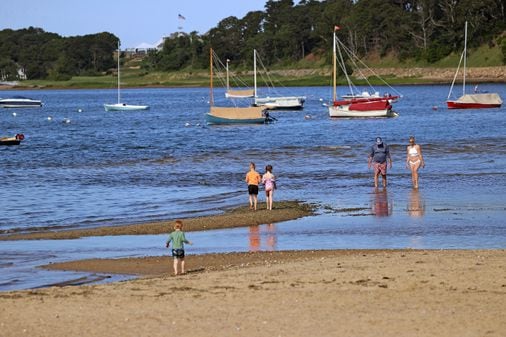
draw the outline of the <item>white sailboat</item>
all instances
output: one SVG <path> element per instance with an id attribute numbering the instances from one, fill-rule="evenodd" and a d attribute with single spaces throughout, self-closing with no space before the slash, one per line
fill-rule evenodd
<path id="1" fill-rule="evenodd" d="M 121 103 L 120 86 L 120 55 L 121 53 L 119 40 L 118 43 L 118 53 L 117 60 L 118 58 L 117 72 L 118 76 L 117 91 L 117 103 L 113 104 L 104 104 L 105 111 L 126 111 L 145 110 L 149 109 L 149 106 L 145 105 L 134 105 L 123 103 Z"/>
<path id="2" fill-rule="evenodd" d="M 255 49 L 254 52 L 254 106 L 262 106 L 268 109 L 286 109 L 290 110 L 297 109 L 302 109 L 306 98 L 305 96 L 290 96 L 258 97 L 257 86 L 257 52 Z"/>
<path id="3" fill-rule="evenodd" d="M 447 100 L 447 105 L 448 109 L 460 109 L 493 108 L 501 107 L 502 103 L 501 97 L 496 93 L 482 93 L 466 94 L 466 71 L 467 49 L 467 20 L 465 24 L 464 49 L 461 55 L 458 67 L 451 85 Z M 459 71 L 463 59 L 463 81 L 462 96 L 456 100 L 452 100 L 450 99 L 457 75 Z"/>

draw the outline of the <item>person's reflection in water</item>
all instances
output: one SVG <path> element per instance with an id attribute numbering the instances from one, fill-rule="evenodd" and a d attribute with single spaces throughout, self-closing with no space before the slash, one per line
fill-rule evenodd
<path id="1" fill-rule="evenodd" d="M 386 188 L 381 189 L 375 188 L 374 193 L 374 200 L 373 204 L 372 211 L 375 216 L 382 217 L 389 216 L 392 214 L 392 210 L 391 205 L 389 206 L 388 194 Z"/>
<path id="2" fill-rule="evenodd" d="M 267 236 L 267 240 L 266 245 L 267 243 L 267 249 L 272 251 L 276 250 L 277 238 L 276 233 L 276 229 L 274 224 L 270 224 L 268 225 L 267 226 L 267 231 L 268 235 Z"/>
<path id="3" fill-rule="evenodd" d="M 410 192 L 408 206 L 407 205 L 408 214 L 413 217 L 420 217 L 424 216 L 425 210 L 425 202 L 418 189 L 413 188 Z"/>
<path id="4" fill-rule="evenodd" d="M 255 252 L 253 251 L 258 251 L 260 248 L 260 237 L 259 226 L 250 226 L 249 229 L 249 250 Z"/>

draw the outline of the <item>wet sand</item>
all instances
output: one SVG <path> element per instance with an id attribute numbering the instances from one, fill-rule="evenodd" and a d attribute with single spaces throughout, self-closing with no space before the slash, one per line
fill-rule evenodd
<path id="1" fill-rule="evenodd" d="M 265 203 L 259 203 L 257 212 L 250 210 L 248 206 L 241 206 L 227 210 L 222 214 L 184 219 L 184 230 L 187 232 L 214 229 L 219 229 L 248 226 L 273 223 L 297 219 L 306 216 L 312 215 L 314 211 L 313 206 L 308 204 L 296 201 L 281 201 L 275 203 L 272 211 L 266 210 Z M 163 234 L 172 231 L 174 218 L 170 220 L 147 223 L 117 226 L 108 226 L 85 229 L 79 229 L 60 231 L 46 231 L 27 233 L 8 234 L 0 236 L 0 241 L 5 240 L 27 240 L 50 239 L 76 239 L 81 237 L 98 236 Z"/>
<path id="2" fill-rule="evenodd" d="M 187 261 L 190 273 L 175 277 L 169 274 L 171 263 L 169 258 L 157 258 L 85 261 L 59 265 L 64 268 L 153 275 L 135 280 L 102 285 L 70 287 L 55 287 L 36 290 L 0 293 L 0 329 L 2 336 L 70 336 L 75 335 L 98 336 L 320 336 L 506 336 L 506 279 L 506 250 L 428 251 L 404 250 L 342 250 L 338 251 L 275 252 L 188 256 Z"/>

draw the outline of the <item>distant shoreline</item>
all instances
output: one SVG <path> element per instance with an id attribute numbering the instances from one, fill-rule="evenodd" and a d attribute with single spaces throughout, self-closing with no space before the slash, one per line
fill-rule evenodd
<path id="1" fill-rule="evenodd" d="M 186 71 L 167 73 L 163 72 L 144 74 L 131 70 L 130 74 L 122 78 L 122 88 L 203 88 L 208 87 L 209 83 L 207 72 L 203 70 L 195 71 Z M 426 68 L 422 67 L 400 68 L 386 67 L 384 68 L 374 68 L 373 71 L 391 85 L 399 86 L 406 85 L 443 85 L 452 83 L 456 68 Z M 18 82 L 16 86 L 11 82 L 0 83 L 0 90 L 22 90 L 45 89 L 53 90 L 72 89 L 116 89 L 114 76 L 91 76 L 89 77 L 76 77 L 68 81 L 30 80 Z M 289 87 L 312 86 L 328 86 L 331 72 L 330 68 L 317 68 L 313 69 L 295 69 L 273 70 L 269 73 L 285 86 Z M 466 77 L 468 85 L 487 83 L 506 83 L 506 66 L 497 66 L 493 67 L 474 67 L 468 68 Z M 354 83 L 359 86 L 367 85 L 366 77 L 375 85 L 383 85 L 384 83 L 373 77 L 373 73 L 368 70 L 362 70 L 361 78 L 353 79 Z M 240 72 L 240 76 L 248 81 L 251 76 L 250 72 Z M 339 80 L 337 85 L 346 85 L 344 78 Z M 456 83 L 461 83 L 460 73 Z"/>

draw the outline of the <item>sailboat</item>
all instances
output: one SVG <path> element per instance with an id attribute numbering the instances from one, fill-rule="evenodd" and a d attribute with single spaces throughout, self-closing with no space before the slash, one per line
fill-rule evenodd
<path id="1" fill-rule="evenodd" d="M 263 97 L 258 97 L 257 86 L 257 51 L 254 49 L 254 106 L 262 106 L 269 109 L 287 109 L 291 110 L 296 109 L 302 109 L 305 101 L 306 97 L 302 96 L 285 96 Z"/>
<path id="2" fill-rule="evenodd" d="M 338 100 L 337 95 L 337 53 L 339 53 L 339 62 L 348 82 L 349 87 L 353 96 L 352 83 L 347 73 L 341 50 L 341 43 L 336 35 L 336 30 L 340 29 L 336 25 L 333 35 L 333 92 L 332 103 L 328 108 L 330 117 L 342 117 L 346 118 L 355 117 L 395 117 L 399 114 L 393 111 L 392 102 L 396 101 L 399 97 L 390 95 L 379 96 L 354 97 Z"/>
<path id="3" fill-rule="evenodd" d="M 252 106 L 248 107 L 220 107 L 214 106 L 213 81 L 213 49 L 210 48 L 210 111 L 206 115 L 206 122 L 209 124 L 263 124 L 269 121 L 268 115 L 264 113 L 265 108 Z"/>
<path id="4" fill-rule="evenodd" d="M 115 104 L 104 104 L 105 111 L 128 111 L 141 110 L 145 110 L 149 109 L 149 106 L 145 105 L 134 105 L 123 103 L 121 103 L 120 88 L 120 55 L 121 53 L 119 40 L 118 43 L 118 59 L 117 72 L 118 76 L 117 91 L 117 101 L 119 101 Z"/>
<path id="5" fill-rule="evenodd" d="M 461 55 L 458 67 L 451 85 L 447 100 L 447 105 L 448 109 L 492 108 L 502 107 L 502 98 L 496 93 L 480 93 L 466 94 L 466 71 L 467 49 L 467 20 L 465 24 L 464 45 L 464 49 Z M 456 100 L 450 100 L 457 75 L 459 71 L 463 59 L 463 92 L 461 97 Z"/>
<path id="6" fill-rule="evenodd" d="M 225 97 L 228 98 L 250 98 L 254 97 L 254 90 L 252 89 L 236 90 L 231 90 L 230 87 L 229 66 L 230 59 L 226 59 L 226 88 Z"/>

